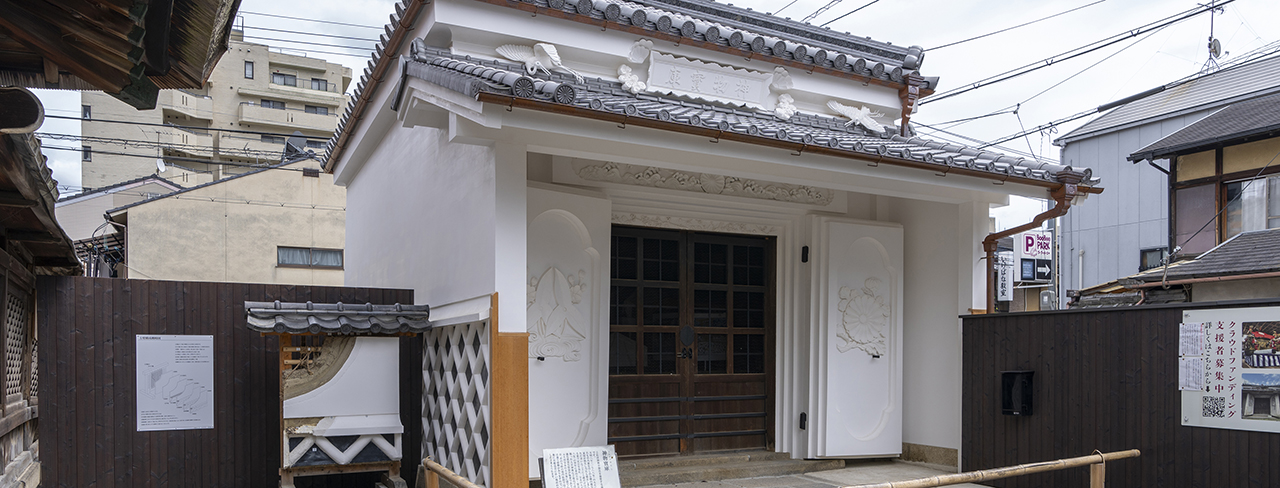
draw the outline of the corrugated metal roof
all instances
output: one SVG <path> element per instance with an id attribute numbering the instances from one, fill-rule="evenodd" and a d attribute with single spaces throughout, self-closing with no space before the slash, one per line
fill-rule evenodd
<path id="1" fill-rule="evenodd" d="M 770 113 L 673 97 L 629 93 L 621 83 L 600 79 L 587 79 L 581 84 L 573 84 L 574 78 L 558 73 L 527 76 L 520 65 L 501 61 L 481 60 L 423 46 L 415 46 L 414 60 L 406 63 L 406 74 L 473 97 L 481 93 L 492 93 L 574 107 L 581 110 L 652 120 L 693 129 L 718 131 L 720 137 L 731 135 L 748 136 L 740 140 L 769 145 L 775 141 L 784 141 L 815 148 L 820 147 L 863 159 L 877 158 L 891 164 L 893 159 L 928 165 L 943 174 L 961 168 L 996 179 L 1059 183 L 1059 174 L 1083 175 L 1087 181 L 1091 173 L 1087 168 L 1075 168 L 915 137 L 892 135 L 898 131 L 890 126 L 884 134 L 849 125 L 849 120 L 815 114 L 797 113 L 785 121 Z"/>
<path id="2" fill-rule="evenodd" d="M 1207 109 L 1237 101 L 1280 91 L 1280 56 L 1273 56 L 1268 58 L 1221 70 L 1174 85 L 1159 93 L 1121 106 L 1057 139 L 1054 144 L 1062 145 L 1079 139 L 1111 132 L 1141 122 L 1165 118 L 1184 112 Z"/>
<path id="3" fill-rule="evenodd" d="M 1266 136 L 1280 129 L 1280 93 L 1277 93 L 1231 104 L 1131 154 L 1128 159 L 1135 161 L 1146 159 L 1162 158 L 1185 152 L 1203 150 L 1206 146 L 1241 140 L 1254 136 Z"/>
<path id="4" fill-rule="evenodd" d="M 346 304 L 342 303 L 328 304 L 307 302 L 303 303 L 257 302 L 245 301 L 248 329 L 264 333 L 321 333 L 349 335 L 354 334 L 392 334 L 406 332 L 421 332 L 432 328 L 428 305 L 402 305 Z"/>

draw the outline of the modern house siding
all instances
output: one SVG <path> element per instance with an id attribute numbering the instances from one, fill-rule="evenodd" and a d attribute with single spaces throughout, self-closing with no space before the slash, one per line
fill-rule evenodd
<path id="1" fill-rule="evenodd" d="M 1142 249 L 1163 248 L 1169 246 L 1168 194 L 1168 176 L 1147 164 L 1130 162 L 1126 158 L 1135 151 L 1210 114 L 1212 108 L 1181 115 L 1074 138 L 1062 144 L 1061 159 L 1065 165 L 1089 167 L 1106 185 L 1106 191 L 1074 206 L 1061 221 L 1058 260 L 1063 290 L 1078 290 L 1139 272 L 1139 257 Z M 1157 163 L 1168 170 L 1168 161 Z"/>

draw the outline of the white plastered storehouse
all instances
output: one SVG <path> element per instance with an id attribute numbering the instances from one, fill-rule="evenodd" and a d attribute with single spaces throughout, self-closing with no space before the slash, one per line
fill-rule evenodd
<path id="1" fill-rule="evenodd" d="M 988 210 L 1014 194 L 1043 198 L 1061 188 L 1097 193 L 1086 171 L 921 139 L 900 127 L 918 96 L 930 95 L 939 80 L 919 75 L 922 51 L 835 32 L 705 0 L 613 1 L 405 0 L 398 8 L 330 147 L 327 169 L 348 192 L 346 285 L 414 288 L 417 301 L 434 306 L 498 292 L 498 332 L 527 335 L 528 477 L 538 477 L 537 458 L 544 448 L 615 444 L 620 455 L 767 448 L 799 457 L 903 457 L 956 466 L 961 442 L 960 315 L 986 306 L 982 241 L 988 231 Z"/>

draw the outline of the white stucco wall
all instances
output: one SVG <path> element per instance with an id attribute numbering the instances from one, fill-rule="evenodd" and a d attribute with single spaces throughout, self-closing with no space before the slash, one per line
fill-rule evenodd
<path id="1" fill-rule="evenodd" d="M 969 248 L 970 243 L 958 241 L 966 222 L 961 219 L 963 206 L 880 196 L 877 200 L 877 219 L 902 224 L 904 231 L 904 291 L 903 442 L 954 449 L 960 449 L 961 375 L 961 343 L 959 314 L 971 305 L 959 303 L 960 287 L 955 277 L 961 268 L 971 268 L 970 264 L 960 262 L 956 248 Z"/>
<path id="2" fill-rule="evenodd" d="M 391 130 L 368 159 L 378 164 L 365 168 L 347 186 L 348 209 L 346 285 L 414 289 L 416 303 L 441 305 L 494 292 L 495 248 L 495 177 L 494 150 L 488 147 L 453 143 L 446 141 L 442 131 L 426 127 Z M 522 295 L 510 297 L 520 305 Z"/>

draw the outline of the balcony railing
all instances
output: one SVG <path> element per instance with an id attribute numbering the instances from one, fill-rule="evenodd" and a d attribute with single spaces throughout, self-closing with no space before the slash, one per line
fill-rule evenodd
<path id="1" fill-rule="evenodd" d="M 336 129 L 337 121 L 337 110 L 324 114 L 310 112 L 293 108 L 281 108 L 269 107 L 253 102 L 241 102 L 239 109 L 239 117 L 241 122 L 245 122 L 320 131 L 332 131 Z"/>
<path id="2" fill-rule="evenodd" d="M 322 83 L 316 83 L 316 80 L 308 79 L 296 79 L 282 78 L 273 75 L 270 82 L 272 84 L 299 88 L 326 92 L 336 94 L 340 94 L 337 84 L 331 83 L 326 80 Z"/>
<path id="3" fill-rule="evenodd" d="M 157 102 L 161 108 L 193 118 L 200 119 L 212 119 L 213 103 L 211 98 L 207 96 L 192 94 L 182 90 L 166 90 L 161 92 Z"/>

